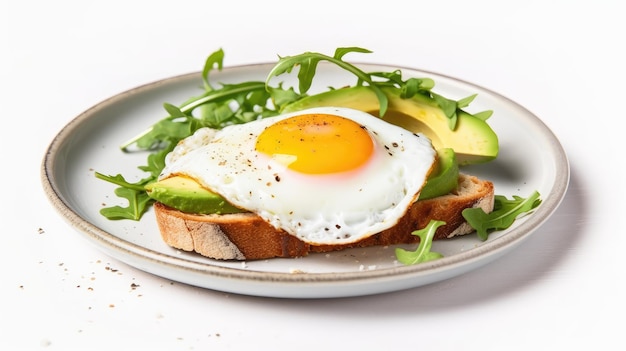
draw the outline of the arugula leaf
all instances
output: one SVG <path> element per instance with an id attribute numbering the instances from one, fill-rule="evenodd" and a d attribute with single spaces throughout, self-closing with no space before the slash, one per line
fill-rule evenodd
<path id="1" fill-rule="evenodd" d="M 212 85 L 210 84 L 209 77 L 210 70 L 217 69 L 221 71 L 223 67 L 224 52 L 221 48 L 208 56 L 203 67 L 202 75 L 205 91 L 212 91 L 213 89 Z"/>
<path id="2" fill-rule="evenodd" d="M 150 177 L 145 179 L 146 180 L 141 181 L 142 186 L 157 179 L 162 170 L 165 166 L 165 158 L 168 153 L 172 151 L 176 144 L 172 142 L 168 147 L 164 148 L 158 152 L 152 153 L 148 156 L 148 164 L 144 166 L 139 166 L 138 168 L 143 171 L 150 173 Z"/>
<path id="3" fill-rule="evenodd" d="M 510 200 L 500 194 L 495 196 L 494 209 L 491 213 L 487 214 L 480 208 L 470 208 L 463 210 L 462 215 L 466 220 L 477 232 L 479 238 L 484 241 L 488 238 L 488 233 L 493 230 L 501 230 L 510 227 L 519 216 L 530 212 L 540 205 L 541 201 L 539 192 L 535 191 L 527 198 L 523 198 L 515 195 Z"/>
<path id="4" fill-rule="evenodd" d="M 272 100 L 277 109 L 280 110 L 283 106 L 295 101 L 302 97 L 300 94 L 296 93 L 293 88 L 285 89 L 282 88 L 282 82 L 278 88 L 267 87 L 267 90 L 270 92 Z"/>
<path id="5" fill-rule="evenodd" d="M 148 208 L 154 201 L 154 200 L 150 198 L 145 190 L 138 191 L 134 189 L 123 187 L 115 188 L 115 194 L 119 197 L 128 199 L 128 207 L 115 206 L 104 208 L 100 210 L 101 214 L 111 220 L 124 219 L 139 220 Z"/>
<path id="6" fill-rule="evenodd" d="M 149 182 L 149 178 L 143 179 L 135 183 L 130 183 L 120 174 L 113 176 L 108 176 L 103 174 L 99 172 L 95 172 L 95 177 L 120 186 L 126 188 L 133 190 L 140 191 L 145 191 L 144 186 L 146 184 Z"/>
<path id="7" fill-rule="evenodd" d="M 443 255 L 439 253 L 430 251 L 431 249 L 433 239 L 437 228 L 446 224 L 442 221 L 431 220 L 425 228 L 412 232 L 412 235 L 416 235 L 420 237 L 419 245 L 415 251 L 408 251 L 401 248 L 396 248 L 395 253 L 398 261 L 406 265 L 411 265 L 438 259 L 443 257 Z"/>
<path id="8" fill-rule="evenodd" d="M 149 207 L 154 201 L 148 196 L 144 186 L 154 180 L 155 176 L 148 177 L 140 180 L 134 183 L 129 182 L 120 174 L 113 176 L 108 176 L 95 171 L 95 176 L 99 179 L 101 179 L 120 186 L 113 192 L 119 197 L 128 200 L 128 207 L 115 206 L 104 208 L 100 210 L 101 214 L 109 219 L 113 220 L 124 219 L 139 220 Z M 152 166 L 158 168 L 158 166 Z"/>

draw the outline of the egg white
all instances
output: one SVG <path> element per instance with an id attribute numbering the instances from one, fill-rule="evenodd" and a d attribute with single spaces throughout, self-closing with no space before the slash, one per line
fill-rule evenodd
<path id="1" fill-rule="evenodd" d="M 257 214 L 270 224 L 312 244 L 345 244 L 358 241 L 395 225 L 417 198 L 435 160 L 435 152 L 429 139 L 421 134 L 416 134 L 359 110 L 333 107 L 319 107 L 242 124 L 229 126 L 219 130 L 204 128 L 180 143 L 166 158 L 166 166 L 160 176 L 160 180 L 176 174 L 187 175 L 236 206 Z M 255 150 L 256 139 L 265 128 L 280 120 L 307 113 L 321 113 L 338 115 L 353 120 L 366 128 L 375 143 L 373 156 L 364 166 L 352 171 L 334 174 L 312 175 L 292 171 L 276 159 Z"/>

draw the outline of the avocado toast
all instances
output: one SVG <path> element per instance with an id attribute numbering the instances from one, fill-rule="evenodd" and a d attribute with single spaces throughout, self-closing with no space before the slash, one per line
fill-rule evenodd
<path id="1" fill-rule="evenodd" d="M 120 175 L 110 177 L 96 172 L 97 177 L 117 184 L 129 191 L 136 192 L 136 197 L 124 196 L 133 201 L 127 211 L 122 208 L 104 208 L 101 213 L 111 219 L 138 219 L 153 204 L 162 237 L 171 246 L 214 258 L 244 260 L 277 257 L 300 257 L 312 252 L 324 252 L 354 247 L 422 242 L 470 233 L 475 230 L 463 213 L 470 208 L 489 214 L 497 203 L 492 182 L 459 172 L 459 167 L 487 162 L 497 158 L 499 140 L 486 122 L 492 111 L 470 114 L 464 110 L 475 97 L 471 96 L 454 102 L 431 91 L 435 83 L 427 78 L 411 78 L 403 80 L 399 71 L 366 73 L 341 59 L 347 52 L 370 52 L 359 48 L 339 48 L 333 57 L 315 53 L 282 58 L 268 75 L 266 82 L 246 82 L 214 88 L 208 80 L 209 72 L 216 66 L 221 68 L 223 54 L 220 50 L 210 55 L 206 62 L 203 77 L 206 92 L 177 106 L 165 103 L 165 107 L 170 116 L 158 122 L 150 129 L 122 146 L 125 151 L 133 143 L 140 148 L 156 150 L 149 158 L 149 165 L 141 168 L 153 175 L 136 183 L 129 183 Z M 355 243 L 344 245 L 318 245 L 305 243 L 260 219 L 253 213 L 233 205 L 226 199 L 188 177 L 176 176 L 158 179 L 166 157 L 179 142 L 203 127 L 217 128 L 234 123 L 240 123 L 310 108 L 318 106 L 346 107 L 366 112 L 411 132 L 427 135 L 438 155 L 417 200 L 392 228 Z M 359 79 L 356 85 L 311 95 L 307 94 L 318 61 L 330 61 L 355 74 Z M 299 69 L 300 92 L 296 93 L 293 88 L 273 87 L 269 85 L 270 78 L 289 72 L 298 65 Z M 427 241 L 415 233 L 429 228 L 437 231 Z M 229 110 L 231 102 L 236 102 L 239 107 Z"/>

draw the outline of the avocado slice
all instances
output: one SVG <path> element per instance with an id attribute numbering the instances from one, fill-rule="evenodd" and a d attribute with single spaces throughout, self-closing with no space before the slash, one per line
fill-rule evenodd
<path id="1" fill-rule="evenodd" d="M 174 176 L 169 178 L 148 184 L 145 188 L 149 197 L 170 207 L 175 208 L 183 212 L 198 214 L 225 214 L 247 212 L 232 205 L 219 195 L 206 189 L 192 179 L 184 176 Z"/>
<path id="2" fill-rule="evenodd" d="M 454 190 L 458 185 L 459 167 L 454 150 L 450 148 L 445 148 L 437 150 L 437 161 L 433 170 L 429 176 L 426 183 L 420 193 L 419 200 L 424 200 L 433 198 L 447 194 Z"/>
<path id="3" fill-rule="evenodd" d="M 447 117 L 434 101 L 422 95 L 417 95 L 408 99 L 401 98 L 399 88 L 383 87 L 383 92 L 388 96 L 388 110 L 382 118 L 391 123 L 402 127 L 412 132 L 420 132 L 430 138 L 435 149 L 451 148 L 455 151 L 458 165 L 465 165 L 483 163 L 496 159 L 499 149 L 497 135 L 485 121 L 462 111 L 458 111 L 458 123 L 455 130 L 450 129 Z M 379 102 L 375 94 L 368 86 L 357 86 L 333 90 L 306 97 L 284 106 L 281 112 L 286 113 L 321 106 L 332 106 L 352 108 L 364 111 L 379 117 Z"/>

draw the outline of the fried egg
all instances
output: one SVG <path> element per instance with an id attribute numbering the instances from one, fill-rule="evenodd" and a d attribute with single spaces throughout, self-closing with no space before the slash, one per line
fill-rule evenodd
<path id="1" fill-rule="evenodd" d="M 425 135 L 413 133 L 362 111 L 335 107 L 320 107 L 262 119 L 244 124 L 228 126 L 219 130 L 203 128 L 179 143 L 166 159 L 166 165 L 159 178 L 163 179 L 175 175 L 184 175 L 193 179 L 206 188 L 222 196 L 231 204 L 256 214 L 275 227 L 283 230 L 310 244 L 345 244 L 355 242 L 394 226 L 418 197 L 437 155 L 429 139 Z"/>

